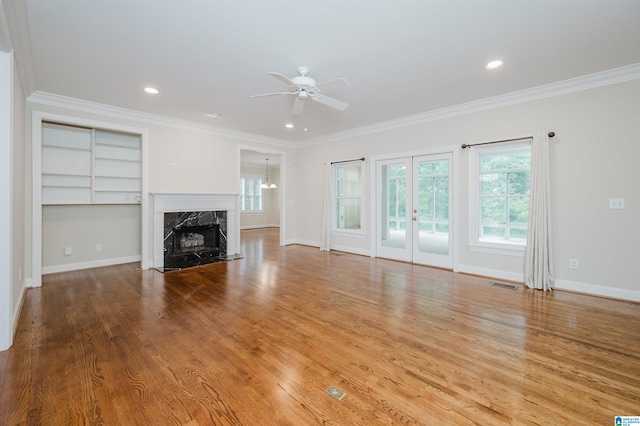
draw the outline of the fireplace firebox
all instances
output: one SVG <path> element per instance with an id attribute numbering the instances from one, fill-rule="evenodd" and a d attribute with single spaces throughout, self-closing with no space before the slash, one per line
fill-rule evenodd
<path id="1" fill-rule="evenodd" d="M 215 251 L 220 251 L 219 242 L 219 224 L 211 224 L 203 226 L 187 226 L 173 229 L 174 254 L 178 255 L 188 253 Z"/>
<path id="2" fill-rule="evenodd" d="M 165 212 L 164 217 L 164 261 L 163 272 L 212 263 L 226 260 L 226 237 L 227 211 L 205 211 L 203 212 Z"/>

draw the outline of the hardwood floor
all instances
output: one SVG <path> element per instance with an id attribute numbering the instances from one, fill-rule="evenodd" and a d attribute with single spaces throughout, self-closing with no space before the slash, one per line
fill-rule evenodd
<path id="1" fill-rule="evenodd" d="M 244 259 L 162 274 L 154 270 L 139 271 L 134 264 L 47 275 L 42 287 L 28 290 L 13 348 L 0 354 L 0 425 L 311 425 L 315 424 L 532 425 L 613 425 L 615 415 L 640 415 L 640 305 L 559 291 L 548 294 L 519 287 L 516 291 L 489 286 L 490 280 L 425 267 L 340 253 L 327 254 L 307 246 L 278 247 L 276 229 L 242 231 Z M 339 402 L 324 391 L 331 384 L 347 393 Z"/>

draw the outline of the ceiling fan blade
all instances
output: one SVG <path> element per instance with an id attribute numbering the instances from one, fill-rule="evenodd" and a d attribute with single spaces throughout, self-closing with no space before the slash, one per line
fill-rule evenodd
<path id="1" fill-rule="evenodd" d="M 350 86 L 350 83 L 343 77 L 339 77 L 341 78 L 337 78 L 316 83 L 316 87 L 318 86 L 327 84 L 332 83 L 343 82 L 348 86 Z"/>
<path id="2" fill-rule="evenodd" d="M 279 73 L 273 72 L 268 72 L 268 74 L 277 79 L 281 81 L 290 86 L 295 86 L 295 83 L 288 78 L 283 75 Z"/>
<path id="3" fill-rule="evenodd" d="M 255 95 L 251 95 L 249 96 L 250 98 L 265 97 L 269 96 L 286 95 L 296 94 L 296 92 L 274 92 L 272 93 L 268 93 Z"/>
<path id="4" fill-rule="evenodd" d="M 305 103 L 305 98 L 300 98 L 300 97 L 295 99 L 292 110 L 291 114 L 294 115 L 300 115 L 303 111 Z"/>
<path id="5" fill-rule="evenodd" d="M 335 109 L 340 111 L 344 111 L 348 106 L 348 104 L 342 101 L 324 95 L 320 94 L 313 97 L 312 99 L 318 102 Z"/>

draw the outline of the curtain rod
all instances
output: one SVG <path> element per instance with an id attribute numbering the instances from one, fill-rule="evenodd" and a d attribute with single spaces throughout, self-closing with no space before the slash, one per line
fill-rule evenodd
<path id="1" fill-rule="evenodd" d="M 360 158 L 351 160 L 338 161 L 329 163 L 332 164 L 330 165 L 341 163 L 351 162 L 356 161 L 365 161 L 365 157 Z"/>
<path id="2" fill-rule="evenodd" d="M 494 141 L 481 143 L 471 144 L 462 144 L 461 147 L 462 149 L 469 148 L 474 146 L 492 144 L 500 143 L 509 142 L 532 138 L 531 135 L 530 137 L 526 137 L 513 139 L 509 139 Z M 549 132 L 548 135 L 549 138 L 553 138 L 555 136 L 555 132 Z"/>

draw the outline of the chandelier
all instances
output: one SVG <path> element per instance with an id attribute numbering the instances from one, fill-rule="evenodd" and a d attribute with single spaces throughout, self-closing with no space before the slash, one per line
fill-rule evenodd
<path id="1" fill-rule="evenodd" d="M 268 163 L 269 159 L 267 157 L 266 159 L 266 178 L 264 182 L 260 186 L 262 189 L 277 188 L 277 186 L 275 183 L 271 183 L 269 180 L 269 170 Z"/>

